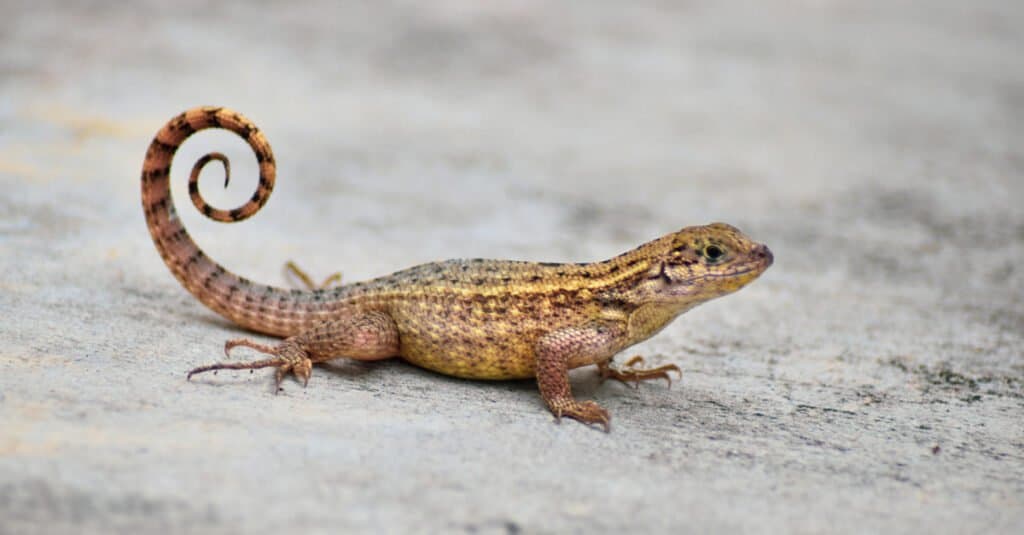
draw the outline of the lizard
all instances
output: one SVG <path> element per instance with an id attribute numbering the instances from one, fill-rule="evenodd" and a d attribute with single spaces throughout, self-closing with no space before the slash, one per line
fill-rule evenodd
<path id="1" fill-rule="evenodd" d="M 672 383 L 668 372 L 682 372 L 675 364 L 643 369 L 638 356 L 621 367 L 612 365 L 615 354 L 656 334 L 681 314 L 702 303 L 736 291 L 761 275 L 773 262 L 772 252 L 731 225 L 720 223 L 682 228 L 604 261 L 588 263 L 549 263 L 505 260 L 459 259 L 424 264 L 367 281 L 301 290 L 261 285 L 231 272 L 203 252 L 187 232 L 176 211 L 170 192 L 170 165 L 180 145 L 196 131 L 223 128 L 243 138 L 256 155 L 260 181 L 250 199 L 231 211 L 212 207 L 198 192 L 200 170 L 211 161 L 222 162 L 226 188 L 231 174 L 228 160 L 222 153 L 210 152 L 194 163 L 187 187 L 191 201 L 202 214 L 219 222 L 239 222 L 253 215 L 266 203 L 275 183 L 276 160 L 262 131 L 240 113 L 223 107 L 194 107 L 172 118 L 158 131 L 147 149 L 141 175 L 142 203 L 147 225 L 157 250 L 176 279 L 202 304 L 247 330 L 282 338 L 273 346 L 242 338 L 225 342 L 225 354 L 242 345 L 269 356 L 250 362 L 226 361 L 191 369 L 186 378 L 208 371 L 275 368 L 275 392 L 289 374 L 307 385 L 314 364 L 341 357 L 369 361 L 398 357 L 426 369 L 465 379 L 536 379 L 540 395 L 558 422 L 564 417 L 610 429 L 610 413 L 593 400 L 576 400 L 571 391 L 568 370 L 595 364 L 601 377 L 634 382 L 663 378 Z"/>

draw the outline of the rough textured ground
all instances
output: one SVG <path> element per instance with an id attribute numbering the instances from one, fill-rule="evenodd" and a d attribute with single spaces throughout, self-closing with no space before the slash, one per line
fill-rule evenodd
<path id="1" fill-rule="evenodd" d="M 617 2 L 554 12 L 546 2 L 476 8 L 476 2 L 323 3 L 204 6 L 205 2 L 81 3 L 2 2 L 0 38 L 0 532 L 346 532 L 352 530 L 491 532 L 1020 532 L 1024 525 L 1024 153 L 1024 10 L 1019 2 L 682 2 L 625 8 Z M 174 281 L 153 248 L 140 212 L 138 174 L 149 139 L 167 118 L 199 103 L 227 105 L 245 112 L 265 130 L 280 162 L 278 189 L 261 215 L 235 227 L 206 222 L 185 202 L 185 222 L 212 256 L 250 278 L 283 284 L 282 262 L 294 258 L 319 276 L 340 268 L 353 281 L 425 261 L 462 256 L 575 261 L 605 258 L 677 227 L 726 220 L 771 245 L 778 261 L 764 277 L 742 292 L 692 311 L 638 350 L 656 363 L 679 362 L 686 374 L 676 386 L 599 384 L 592 369 L 573 372 L 578 395 L 597 399 L 614 413 L 609 435 L 570 422 L 554 426 L 530 381 L 497 383 L 458 381 L 395 362 L 318 367 L 307 390 L 290 383 L 275 397 L 267 374 L 226 374 L 185 382 L 186 369 L 220 358 L 221 343 L 240 332 L 200 306 Z M 187 169 L 199 154 L 219 148 L 234 158 L 235 181 L 226 193 L 207 175 L 203 191 L 226 207 L 250 196 L 256 166 L 239 140 L 212 133 L 192 140 L 177 160 L 178 200 Z"/>

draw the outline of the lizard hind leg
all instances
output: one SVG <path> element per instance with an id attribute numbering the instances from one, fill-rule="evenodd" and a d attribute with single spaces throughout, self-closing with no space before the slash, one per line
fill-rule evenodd
<path id="1" fill-rule="evenodd" d="M 239 346 L 248 347 L 272 356 L 271 358 L 250 362 L 222 362 L 195 368 L 188 372 L 187 377 L 190 381 L 192 376 L 201 373 L 225 369 L 238 370 L 248 369 L 252 370 L 270 367 L 276 367 L 275 380 L 275 391 L 279 392 L 284 378 L 290 371 L 306 386 L 311 375 L 312 367 L 312 361 L 304 350 L 292 340 L 287 340 L 274 347 L 257 343 L 246 339 L 236 339 L 227 341 L 224 349 L 225 355 L 230 357 L 230 350 Z"/>
<path id="2" fill-rule="evenodd" d="M 195 368 L 188 373 L 188 378 L 199 373 L 224 369 L 241 370 L 247 369 L 252 370 L 269 367 L 276 368 L 275 383 L 277 392 L 285 376 L 292 372 L 305 386 L 310 378 L 313 364 L 341 357 L 367 361 L 383 359 L 398 356 L 400 348 L 398 329 L 391 317 L 384 313 L 370 311 L 323 322 L 299 334 L 288 338 L 274 346 L 269 346 L 243 339 L 228 341 L 225 345 L 226 355 L 233 347 L 244 346 L 272 356 L 271 358 L 247 363 L 224 362 Z"/>

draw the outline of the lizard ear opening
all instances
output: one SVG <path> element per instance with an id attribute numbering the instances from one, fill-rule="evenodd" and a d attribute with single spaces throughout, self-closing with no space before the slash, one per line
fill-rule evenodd
<path id="1" fill-rule="evenodd" d="M 667 285 L 673 284 L 674 280 L 671 275 L 671 272 L 666 262 L 662 262 L 660 269 L 660 277 L 663 282 Z"/>

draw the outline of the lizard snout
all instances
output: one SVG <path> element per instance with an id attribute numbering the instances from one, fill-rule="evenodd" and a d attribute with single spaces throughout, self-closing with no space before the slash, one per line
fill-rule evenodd
<path id="1" fill-rule="evenodd" d="M 763 244 L 758 244 L 753 251 L 753 256 L 758 259 L 764 262 L 766 268 L 772 265 L 774 260 L 773 254 L 767 246 Z"/>

